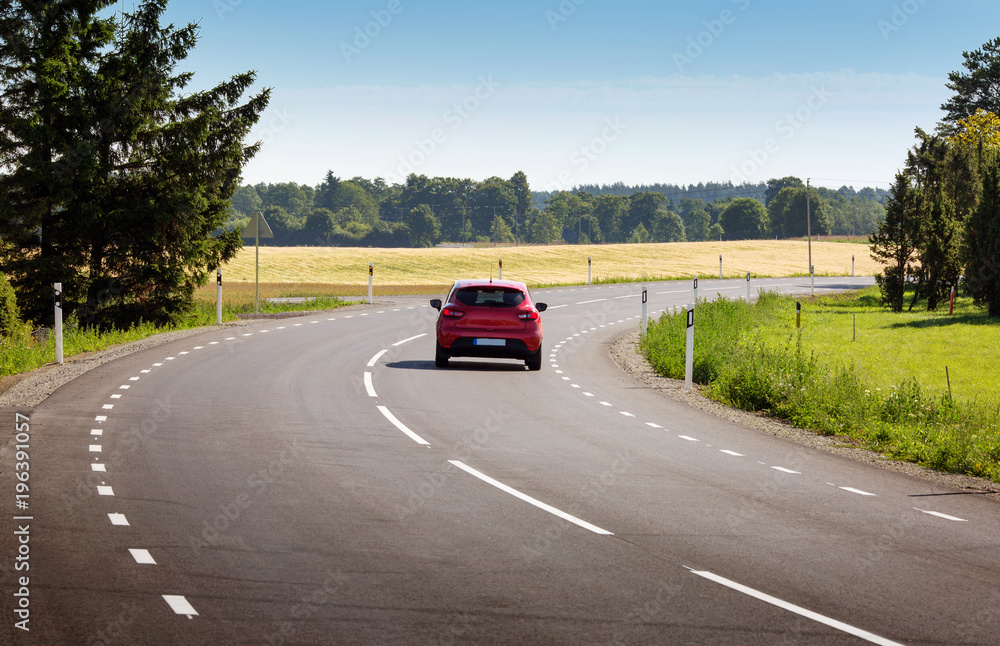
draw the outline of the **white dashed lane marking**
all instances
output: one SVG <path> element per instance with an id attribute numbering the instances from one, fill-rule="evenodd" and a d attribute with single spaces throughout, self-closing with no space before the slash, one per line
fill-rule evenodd
<path id="1" fill-rule="evenodd" d="M 845 491 L 853 493 L 864 496 L 876 496 L 876 494 L 849 487 L 838 487 Z"/>
<path id="2" fill-rule="evenodd" d="M 184 596 L 176 595 L 161 595 L 162 597 L 176 614 L 190 617 L 199 615 L 198 614 L 190 603 L 186 600 Z"/>
<path id="3" fill-rule="evenodd" d="M 157 563 L 150 554 L 148 550 L 144 549 L 136 549 L 130 548 L 129 552 L 135 560 L 137 564 L 147 564 L 154 565 Z"/>
<path id="4" fill-rule="evenodd" d="M 108 516 L 113 526 L 129 526 L 129 523 L 126 518 L 124 514 L 116 513 L 109 513 Z"/>
<path id="5" fill-rule="evenodd" d="M 457 460 L 448 460 L 449 463 L 490 485 L 536 507 L 594 533 L 602 535 L 613 535 L 613 533 L 569 514 L 536 499 L 494 479 L 479 471 Z"/>
<path id="6" fill-rule="evenodd" d="M 364 383 L 366 391 L 369 397 L 374 398 L 378 397 L 373 385 L 371 372 L 364 372 Z"/>
<path id="7" fill-rule="evenodd" d="M 959 518 L 938 512 L 914 508 L 916 510 L 926 514 L 947 520 L 955 522 L 969 522 L 965 519 Z"/>

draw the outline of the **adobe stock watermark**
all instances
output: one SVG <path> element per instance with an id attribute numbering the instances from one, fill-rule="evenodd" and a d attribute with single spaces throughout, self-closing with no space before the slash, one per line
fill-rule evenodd
<path id="1" fill-rule="evenodd" d="M 295 115 L 289 113 L 287 108 L 278 109 L 273 108 L 268 111 L 265 117 L 262 117 L 262 122 L 266 120 L 265 126 L 261 132 L 261 142 L 266 145 L 274 141 L 277 135 L 283 132 L 296 119 Z"/>
<path id="2" fill-rule="evenodd" d="M 617 142 L 628 128 L 622 121 L 620 117 L 609 117 L 605 121 L 601 134 L 575 150 L 569 157 L 570 164 L 579 172 L 584 172 L 606 152 L 612 143 Z M 554 181 L 548 184 L 547 190 L 551 191 L 568 190 L 574 185 L 574 170 L 566 169 L 559 173 Z"/>
<path id="3" fill-rule="evenodd" d="M 242 4 L 243 0 L 214 0 L 213 6 L 220 21 L 224 21 L 227 14 L 236 10 L 236 8 Z"/>
<path id="4" fill-rule="evenodd" d="M 921 7 L 927 3 L 927 0 L 906 0 L 899 4 L 893 4 L 891 13 L 888 19 L 881 19 L 877 22 L 877 26 L 882 36 L 884 41 L 888 42 L 892 34 L 898 31 L 909 22 L 910 18 L 917 14 Z"/>
<path id="5" fill-rule="evenodd" d="M 455 103 L 443 112 L 442 119 L 452 132 L 458 131 L 497 91 L 502 86 L 490 75 L 486 77 L 479 76 L 479 83 L 473 92 L 460 101 Z M 448 139 L 450 133 L 444 128 L 434 128 L 427 138 L 414 139 L 414 149 L 408 154 L 399 156 L 398 176 L 391 178 L 398 183 L 404 183 L 407 176 L 416 172 L 417 168 L 427 162 Z"/>
<path id="6" fill-rule="evenodd" d="M 402 13 L 405 8 L 401 0 L 390 0 L 384 9 L 376 10 L 370 12 L 372 19 L 361 26 L 355 27 L 353 38 L 350 42 L 341 40 L 340 49 L 347 63 L 351 63 L 353 59 L 372 44 L 393 21 L 395 17 Z"/>
<path id="7" fill-rule="evenodd" d="M 733 166 L 732 171 L 731 182 L 737 185 L 749 182 L 751 177 L 764 167 L 771 157 L 779 153 L 781 149 L 781 142 L 791 140 L 802 127 L 821 109 L 829 102 L 833 95 L 824 85 L 812 88 L 812 92 L 804 102 L 793 111 L 787 113 L 774 124 L 775 137 L 769 137 L 765 139 L 760 147 L 747 150 L 747 158 L 739 167 Z"/>
<path id="8" fill-rule="evenodd" d="M 723 34 L 727 27 L 735 23 L 739 14 L 730 9 L 723 9 L 716 18 L 703 21 L 704 29 L 693 36 L 688 37 L 686 46 L 682 52 L 675 51 L 672 58 L 679 74 L 683 73 L 685 67 L 691 64 L 705 53 Z M 745 12 L 750 6 L 752 0 L 730 0 L 741 12 Z"/>
<path id="9" fill-rule="evenodd" d="M 243 515 L 244 510 L 250 508 L 260 496 L 264 495 L 270 487 L 286 476 L 305 456 L 305 448 L 300 446 L 297 438 L 293 438 L 290 442 L 283 446 L 276 457 L 250 474 L 246 479 L 245 486 L 227 503 L 217 505 L 218 513 L 213 510 L 214 517 L 209 520 L 203 520 L 201 535 L 189 537 L 189 542 L 194 551 L 218 544 L 228 530 L 237 524 Z"/>
<path id="10" fill-rule="evenodd" d="M 576 11 L 578 7 L 584 4 L 587 0 L 562 0 L 555 10 L 547 10 L 545 14 L 546 19 L 551 27 L 552 31 L 556 31 L 559 24 L 567 21 Z"/>

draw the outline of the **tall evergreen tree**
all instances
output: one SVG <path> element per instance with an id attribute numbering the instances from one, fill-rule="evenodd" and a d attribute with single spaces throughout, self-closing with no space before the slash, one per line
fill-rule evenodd
<path id="1" fill-rule="evenodd" d="M 1000 317 L 1000 161 L 994 160 L 987 169 L 984 178 L 981 199 L 967 222 L 965 242 L 966 272 L 965 284 L 968 290 L 973 296 L 977 305 L 986 307 L 990 317 Z"/>
<path id="2" fill-rule="evenodd" d="M 96 14 L 113 3 L 107 0 L 80 0 L 60 2 L 11 2 L 0 5 L 0 165 L 0 237 L 6 242 L 0 250 L 0 270 L 7 273 L 18 293 L 24 319 L 39 322 L 51 318 L 52 282 L 62 282 L 64 293 L 79 294 L 85 287 L 86 254 L 79 244 L 80 228 L 69 219 L 81 214 L 66 212 L 79 190 L 87 185 L 95 174 L 93 150 L 107 128 L 97 120 L 90 104 L 94 75 L 103 51 L 113 39 L 114 21 L 95 18 Z"/>
<path id="3" fill-rule="evenodd" d="M 922 217 L 918 235 L 919 245 L 918 258 L 920 262 L 918 289 L 919 295 L 927 299 L 927 310 L 934 311 L 940 302 L 946 298 L 952 286 L 956 286 L 961 273 L 960 250 L 960 227 L 955 218 L 954 206 L 951 200 L 945 195 L 943 187 L 939 186 L 924 202 L 925 212 Z"/>
<path id="4" fill-rule="evenodd" d="M 882 297 L 882 302 L 897 312 L 902 310 L 905 293 L 905 281 L 917 251 L 917 236 L 922 209 L 922 199 L 920 193 L 911 186 L 910 181 L 903 172 L 897 174 L 886 203 L 886 216 L 869 239 L 872 258 L 887 267 L 876 278 Z"/>
<path id="5" fill-rule="evenodd" d="M 193 23 L 180 28 L 160 25 L 168 0 L 147 0 L 132 14 L 102 20 L 98 14 L 116 3 L 105 0 L 38 3 L 18 0 L 3 15 L 24 15 L 16 39 L 4 40 L 0 50 L 6 84 L 0 111 L 0 145 L 6 169 L 0 175 L 0 192 L 13 196 L 21 187 L 36 189 L 0 207 L 0 234 L 14 237 L 16 244 L 0 252 L 0 266 L 14 277 L 27 317 L 43 321 L 51 310 L 48 282 L 64 282 L 64 306 L 79 313 L 84 323 L 124 327 L 140 321 L 163 323 L 175 319 L 190 306 L 195 287 L 206 282 L 210 270 L 233 257 L 241 246 L 238 232 L 215 234 L 225 220 L 243 166 L 260 148 L 242 144 L 269 101 L 269 89 L 239 103 L 256 79 L 253 73 L 239 74 L 207 91 L 180 94 L 194 75 L 174 71 L 196 44 L 199 29 Z M 45 137 L 36 136 L 29 124 L 41 121 L 54 125 Z M 63 34 L 53 54 L 52 33 Z M 63 62 L 53 68 L 52 57 Z"/>

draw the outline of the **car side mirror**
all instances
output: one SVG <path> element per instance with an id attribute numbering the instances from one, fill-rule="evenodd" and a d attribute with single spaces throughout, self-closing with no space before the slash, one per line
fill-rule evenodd
<path id="1" fill-rule="evenodd" d="M 544 312 L 547 308 L 547 304 L 545 303 L 539 303 L 535 304 L 536 309 L 540 312 Z"/>
<path id="2" fill-rule="evenodd" d="M 439 299 L 434 299 L 430 300 L 430 305 L 437 310 L 440 311 L 442 306 L 442 301 Z"/>

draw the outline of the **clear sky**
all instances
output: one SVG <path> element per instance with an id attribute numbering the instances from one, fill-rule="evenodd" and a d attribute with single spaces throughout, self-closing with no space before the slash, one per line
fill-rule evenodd
<path id="1" fill-rule="evenodd" d="M 244 181 L 318 184 L 329 169 L 342 178 L 361 176 L 399 182 L 409 173 L 482 179 L 525 171 L 534 190 L 570 189 L 581 183 L 697 183 L 701 181 L 759 181 L 789 175 L 812 177 L 817 185 L 887 185 L 904 160 L 916 126 L 932 130 L 941 117 L 940 105 L 948 98 L 947 73 L 962 69 L 963 54 L 1000 35 L 1000 3 L 995 0 L 845 0 L 831 1 L 739 0 L 685 1 L 666 0 L 364 0 L 346 1 L 172 0 L 167 11 L 170 22 L 199 22 L 202 40 L 184 67 L 196 71 L 194 90 L 211 85 L 236 73 L 256 69 L 260 87 L 273 87 L 273 99 L 255 134 L 264 147 L 244 171 Z"/>

